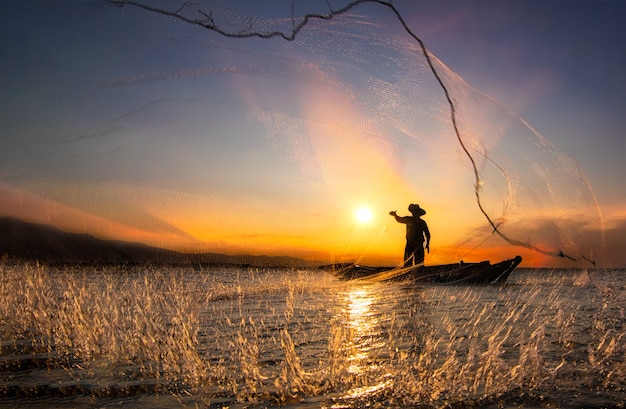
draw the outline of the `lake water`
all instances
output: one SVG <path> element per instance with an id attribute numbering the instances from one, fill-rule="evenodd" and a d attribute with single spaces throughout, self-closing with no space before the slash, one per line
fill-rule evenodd
<path id="1" fill-rule="evenodd" d="M 207 407 L 258 408 L 274 406 L 301 408 L 403 407 L 506 408 L 558 407 L 563 408 L 620 408 L 626 406 L 626 349 L 625 308 L 626 270 L 549 270 L 521 269 L 514 272 L 504 286 L 433 286 L 402 282 L 365 284 L 339 281 L 323 271 L 152 267 L 55 269 L 30 265 L 1 265 L 0 334 L 2 338 L 0 369 L 0 407 Z"/>

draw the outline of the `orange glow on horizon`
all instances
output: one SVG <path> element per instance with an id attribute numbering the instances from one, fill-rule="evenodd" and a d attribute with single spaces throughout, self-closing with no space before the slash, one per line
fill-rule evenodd
<path id="1" fill-rule="evenodd" d="M 0 208 L 10 210 L 1 216 L 10 216 L 28 222 L 53 226 L 68 232 L 89 234 L 101 239 L 120 240 L 135 242 L 151 243 L 155 245 L 162 244 L 167 241 L 165 235 L 149 230 L 145 230 L 90 213 L 45 197 L 30 192 L 25 189 L 19 189 L 0 183 Z"/>
<path id="2" fill-rule="evenodd" d="M 173 228 L 171 232 L 159 232 L 138 226 L 131 226 L 109 218 L 104 218 L 32 193 L 0 184 L 0 203 L 4 209 L 14 210 L 11 215 L 27 221 L 53 225 L 65 231 L 91 234 L 99 238 L 142 242 L 149 245 L 181 251 L 202 252 L 222 252 L 228 254 L 285 255 L 323 262 L 356 261 L 363 264 L 396 265 L 401 263 L 404 244 L 404 227 L 387 215 L 387 209 L 371 206 L 374 217 L 370 223 L 363 224 L 356 221 L 346 205 L 342 214 L 334 215 L 332 223 L 326 223 L 328 216 L 306 209 L 292 209 L 288 211 L 277 211 L 269 204 L 242 205 L 198 196 L 186 196 L 180 192 L 156 191 L 146 188 L 111 186 L 99 192 L 100 197 L 116 193 L 122 196 L 129 190 L 140 190 L 138 197 L 145 197 L 145 202 L 133 204 Z M 437 226 L 440 222 L 434 210 L 425 216 L 433 235 L 430 254 L 426 254 L 426 265 L 452 263 L 462 260 L 468 262 L 487 260 L 494 262 L 519 255 L 523 257 L 522 267 L 557 266 L 567 264 L 567 260 L 554 259 L 526 249 L 491 240 L 478 247 L 460 247 L 446 241 L 446 235 L 438 231 Z M 244 225 L 253 227 L 246 232 Z"/>
<path id="3" fill-rule="evenodd" d="M 403 140 L 383 126 L 336 84 L 341 83 L 315 67 L 301 67 L 313 71 L 310 76 L 325 84 L 298 84 L 293 111 L 277 111 L 241 76 L 232 77 L 250 121 L 259 128 L 257 137 L 264 142 L 286 176 L 271 168 L 275 163 L 260 162 L 238 174 L 246 183 L 234 178 L 212 190 L 193 186 L 186 191 L 166 187 L 115 183 L 88 185 L 65 183 L 32 184 L 20 189 L 0 184 L 0 209 L 11 209 L 12 215 L 36 222 L 51 224 L 68 231 L 89 233 L 101 238 L 142 242 L 150 245 L 181 251 L 244 254 L 288 255 L 320 261 L 356 261 L 377 264 L 397 264 L 402 262 L 405 228 L 387 214 L 391 209 L 406 215 L 408 203 L 420 203 L 427 211 L 425 218 L 432 232 L 431 254 L 426 255 L 427 264 L 488 260 L 496 261 L 521 254 L 525 265 L 548 264 L 552 261 L 533 252 L 496 242 L 479 243 L 486 235 L 471 226 L 486 226 L 486 221 L 475 204 L 473 175 L 463 157 L 451 148 L 444 135 L 428 134 L 428 141 L 403 129 L 398 130 Z M 560 216 L 563 212 L 558 209 L 552 213 L 545 211 L 542 215 Z M 258 193 L 267 186 L 271 187 L 269 194 Z M 463 237 L 471 237 L 474 242 L 459 242 Z M 494 212 L 503 212 L 496 202 Z M 246 190 L 255 183 L 256 192 Z"/>

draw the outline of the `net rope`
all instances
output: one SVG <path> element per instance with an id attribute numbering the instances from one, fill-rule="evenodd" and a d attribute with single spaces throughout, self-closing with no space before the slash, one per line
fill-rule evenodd
<path id="1" fill-rule="evenodd" d="M 525 248 L 547 256 L 577 261 L 585 260 L 595 265 L 593 251 L 576 242 L 584 224 L 602 224 L 598 204 L 582 171 L 569 156 L 559 151 L 523 120 L 515 116 L 516 126 L 523 128 L 529 145 L 539 149 L 539 153 L 529 152 L 526 166 L 535 168 L 527 175 L 527 169 L 520 170 L 493 158 L 494 154 L 489 151 L 494 145 L 489 139 L 499 135 L 490 135 L 483 139 L 479 136 L 474 136 L 473 125 L 467 122 L 475 108 L 470 104 L 460 113 L 458 103 L 467 101 L 469 92 L 494 105 L 508 116 L 515 115 L 499 103 L 471 88 L 430 53 L 422 40 L 415 34 L 394 3 L 378 0 L 354 0 L 339 8 L 334 8 L 326 1 L 327 11 L 323 13 L 308 13 L 296 18 L 292 2 L 291 16 L 273 20 L 250 12 L 237 15 L 238 10 L 229 10 L 193 2 L 185 2 L 170 9 L 155 2 L 146 2 L 130 0 L 108 0 L 118 7 L 135 7 L 205 29 L 227 38 L 272 40 L 277 38 L 294 43 L 298 38 L 311 35 L 304 29 L 319 22 L 330 22 L 341 16 L 367 14 L 369 10 L 361 10 L 362 6 L 369 5 L 388 10 L 405 33 L 416 43 L 430 73 L 445 98 L 448 112 L 448 123 L 463 154 L 469 162 L 476 205 L 487 223 L 491 235 L 495 235 L 511 245 Z M 543 223 L 542 237 L 548 237 L 545 228 L 552 229 L 557 238 L 550 243 L 516 234 L 521 222 L 509 220 L 506 216 L 512 211 L 518 215 L 526 204 L 523 198 L 526 188 L 539 208 L 567 206 L 568 196 L 584 196 L 577 212 L 593 213 L 588 221 L 571 221 L 576 218 L 565 214 L 551 217 L 539 214 L 537 223 Z M 298 132 L 292 129 L 288 131 L 284 127 L 298 125 L 281 118 L 278 112 L 256 112 L 257 119 L 268 124 L 270 136 Z M 121 86 L 167 76 L 161 73 L 151 73 L 139 78 L 116 78 L 112 85 Z M 292 155 L 303 156 L 311 149 L 301 142 L 292 140 L 282 147 Z M 395 129 L 410 135 L 413 131 L 405 129 L 400 111 L 386 119 Z M 379 138 L 397 141 L 377 131 L 378 124 L 372 123 L 360 130 Z M 497 192 L 492 196 L 500 198 L 498 207 L 491 204 L 492 193 L 485 190 L 490 182 Z M 221 70 L 212 68 L 200 72 L 178 73 L 184 76 L 203 75 Z M 253 67 L 257 74 L 266 75 L 276 68 L 259 66 Z M 569 190 L 560 179 L 575 179 L 576 187 Z M 325 30 L 345 30 L 350 35 L 350 28 L 327 24 Z M 478 245 L 489 239 L 484 230 L 479 236 Z M 304 52 L 316 53 L 314 47 L 304 45 Z M 299 70 L 294 66 L 288 66 L 281 73 L 287 76 L 290 69 Z M 320 70 L 333 68 L 321 61 Z M 546 167 L 539 169 L 538 164 L 547 158 Z M 226 66 L 220 71 L 227 72 L 233 69 Z M 441 110 L 432 116 L 444 116 Z M 390 37 L 391 47 L 398 47 Z M 509 148 L 506 155 L 514 157 Z M 523 152 L 515 152 L 523 159 Z M 378 44 L 370 44 L 375 49 Z M 325 124 L 318 125 L 323 130 Z"/>

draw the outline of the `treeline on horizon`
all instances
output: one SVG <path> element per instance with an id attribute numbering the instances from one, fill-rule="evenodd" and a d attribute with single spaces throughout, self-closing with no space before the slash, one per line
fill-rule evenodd
<path id="1" fill-rule="evenodd" d="M 217 253 L 185 253 L 149 246 L 144 244 L 110 240 L 102 240 L 87 234 L 65 232 L 52 226 L 27 222 L 11 217 L 0 217 L 0 258 L 5 261 L 26 261 L 39 262 L 52 265 L 74 264 L 95 265 L 190 265 L 256 267 L 316 267 L 323 263 L 310 261 L 288 256 L 244 255 L 232 255 Z"/>

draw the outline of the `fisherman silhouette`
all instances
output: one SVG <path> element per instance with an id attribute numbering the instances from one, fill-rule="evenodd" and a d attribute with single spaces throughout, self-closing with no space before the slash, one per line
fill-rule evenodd
<path id="1" fill-rule="evenodd" d="M 396 222 L 406 224 L 406 244 L 404 254 L 404 266 L 406 267 L 423 263 L 425 255 L 424 248 L 429 251 L 430 238 L 431 238 L 427 223 L 420 217 L 426 214 L 426 211 L 421 208 L 418 204 L 409 204 L 408 209 L 412 216 L 398 216 L 395 210 L 388 213 L 396 218 Z M 426 246 L 423 245 L 426 238 Z"/>

